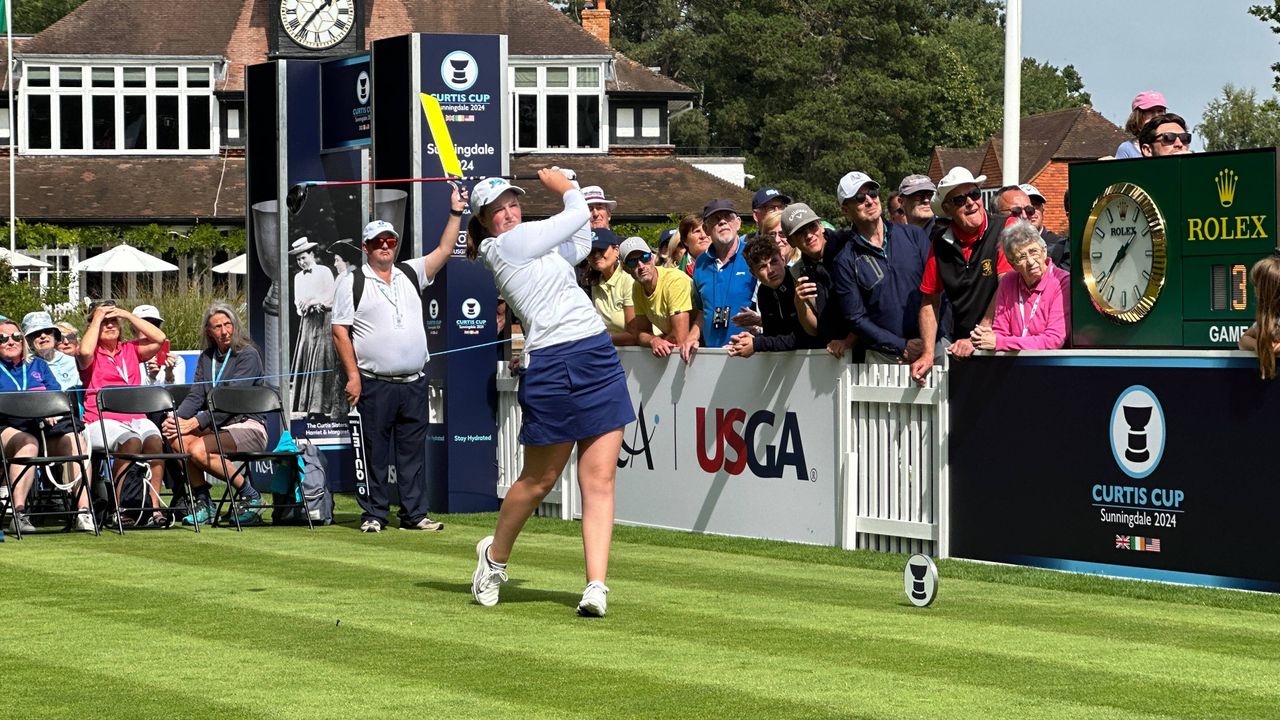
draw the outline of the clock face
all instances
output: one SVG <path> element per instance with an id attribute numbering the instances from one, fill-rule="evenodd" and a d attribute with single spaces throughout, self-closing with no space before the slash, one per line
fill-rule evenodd
<path id="1" fill-rule="evenodd" d="M 305 48 L 323 50 L 337 45 L 349 35 L 355 24 L 354 0 L 280 0 L 280 15 L 281 27 L 294 42 Z"/>
<path id="2" fill-rule="evenodd" d="M 1157 206 L 1141 188 L 1130 183 L 1121 183 L 1108 187 L 1094 204 L 1085 227 L 1085 235 L 1082 241 L 1083 273 L 1087 289 L 1094 306 L 1100 312 L 1118 322 L 1132 323 L 1142 319 L 1153 307 L 1163 286 L 1166 266 L 1166 248 L 1163 218 Z"/>

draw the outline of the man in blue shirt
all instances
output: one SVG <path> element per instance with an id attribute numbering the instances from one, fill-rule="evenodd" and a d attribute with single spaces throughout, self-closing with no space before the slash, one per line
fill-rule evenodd
<path id="1" fill-rule="evenodd" d="M 696 300 L 701 312 L 702 346 L 707 347 L 724 347 L 729 343 L 731 335 L 750 330 L 735 323 L 733 319 L 743 311 L 750 309 L 754 302 L 756 282 L 742 252 L 743 239 L 737 234 L 742 222 L 731 200 L 717 199 L 708 203 L 702 212 L 704 230 L 711 238 L 711 247 L 694 262 L 693 278 Z"/>
<path id="2" fill-rule="evenodd" d="M 918 315 L 922 297 L 919 288 L 930 245 L 928 237 L 915 225 L 892 224 L 883 222 L 877 183 L 864 173 L 855 171 L 846 175 L 839 185 L 838 196 L 843 214 L 852 222 L 853 228 L 849 241 L 834 258 L 832 270 L 835 295 L 845 320 L 856 335 L 855 361 L 894 363 L 910 363 L 921 354 L 924 346 L 920 338 Z"/>

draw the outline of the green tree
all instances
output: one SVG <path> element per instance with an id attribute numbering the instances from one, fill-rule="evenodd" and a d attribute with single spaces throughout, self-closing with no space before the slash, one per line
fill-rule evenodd
<path id="1" fill-rule="evenodd" d="M 1273 4 L 1269 6 L 1265 5 L 1255 5 L 1250 7 L 1248 12 L 1261 20 L 1270 24 L 1273 33 L 1280 34 L 1280 0 L 1273 0 Z M 1275 74 L 1274 89 L 1280 92 L 1280 61 L 1269 66 Z"/>
<path id="2" fill-rule="evenodd" d="M 1206 150 L 1211 151 L 1274 146 L 1280 145 L 1280 102 L 1273 98 L 1258 103 L 1255 89 L 1244 89 L 1228 84 L 1223 87 L 1222 96 L 1211 101 L 1204 111 L 1202 123 L 1196 127 L 1196 133 L 1201 136 Z"/>
<path id="3" fill-rule="evenodd" d="M 11 0 L 12 5 L 14 32 L 24 34 L 36 34 L 60 19 L 82 4 L 85 0 Z"/>
<path id="4" fill-rule="evenodd" d="M 1021 96 L 1020 109 L 1023 116 L 1077 107 L 1091 103 L 1090 93 L 1084 92 L 1083 81 L 1073 65 L 1067 65 L 1060 69 L 1047 63 L 1040 63 L 1031 58 L 1024 58 L 1021 70 Z"/>

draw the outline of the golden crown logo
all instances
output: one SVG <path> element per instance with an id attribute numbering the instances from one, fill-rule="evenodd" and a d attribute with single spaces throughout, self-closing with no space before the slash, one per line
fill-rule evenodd
<path id="1" fill-rule="evenodd" d="M 1233 171 L 1229 169 L 1223 169 L 1217 175 L 1215 181 L 1219 201 L 1222 207 L 1226 208 L 1230 207 L 1233 203 L 1238 180 L 1237 174 Z"/>

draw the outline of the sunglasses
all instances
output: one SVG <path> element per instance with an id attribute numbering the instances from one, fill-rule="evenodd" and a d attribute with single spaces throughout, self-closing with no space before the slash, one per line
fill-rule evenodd
<path id="1" fill-rule="evenodd" d="M 1008 208 L 1007 214 L 1013 217 L 1023 217 L 1030 218 L 1035 215 L 1036 210 L 1033 206 L 1017 207 L 1018 206 Z"/>
<path id="2" fill-rule="evenodd" d="M 877 199 L 879 196 L 879 190 L 869 190 L 864 192 L 860 192 L 849 198 L 859 205 L 865 202 L 868 198 L 873 199 Z"/>
<path id="3" fill-rule="evenodd" d="M 652 260 L 653 254 L 649 252 L 643 252 L 637 255 L 632 255 L 624 260 L 624 265 L 628 268 L 634 269 L 641 263 L 647 264 Z"/>
<path id="4" fill-rule="evenodd" d="M 79 340 L 78 336 L 74 335 L 64 335 L 60 343 L 61 344 L 77 344 Z"/>
<path id="5" fill-rule="evenodd" d="M 7 342 L 12 342 L 21 344 L 24 340 L 24 336 L 20 333 L 12 333 L 10 334 L 0 334 L 0 343 Z"/>
<path id="6" fill-rule="evenodd" d="M 915 199 L 922 202 L 931 200 L 935 192 L 928 190 L 917 191 L 917 192 L 902 196 Z"/>
<path id="7" fill-rule="evenodd" d="M 1155 140 L 1159 142 L 1163 145 L 1172 145 L 1175 141 L 1180 141 L 1184 145 L 1189 145 L 1192 137 L 1191 133 L 1187 132 L 1178 133 L 1172 132 L 1166 132 L 1155 135 Z"/>
<path id="8" fill-rule="evenodd" d="M 366 241 L 366 245 L 370 248 L 375 249 L 394 248 L 398 245 L 398 240 L 392 237 L 390 238 L 376 238 Z"/>
<path id="9" fill-rule="evenodd" d="M 967 201 L 979 202 L 983 194 L 979 188 L 975 188 L 966 193 L 956 195 L 949 198 L 949 202 L 956 208 L 960 208 L 966 205 Z"/>

